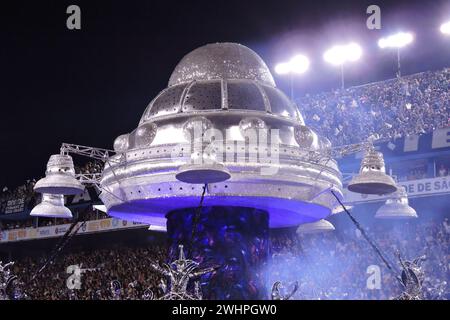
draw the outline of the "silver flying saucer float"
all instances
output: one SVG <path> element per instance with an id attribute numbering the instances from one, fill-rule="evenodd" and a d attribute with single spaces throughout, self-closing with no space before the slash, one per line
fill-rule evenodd
<path id="1" fill-rule="evenodd" d="M 335 161 L 324 157 L 311 157 L 331 147 L 328 139 L 320 137 L 305 125 L 302 117 L 294 103 L 276 87 L 271 73 L 261 58 L 247 47 L 233 43 L 217 43 L 201 47 L 186 55 L 176 67 L 169 80 L 168 87 L 160 92 L 148 105 L 137 128 L 130 133 L 119 136 L 114 143 L 116 154 L 107 160 L 99 186 L 104 190 L 100 196 L 111 216 L 156 225 L 165 225 L 165 215 L 172 210 L 186 208 L 197 207 L 205 184 L 207 186 L 203 206 L 229 206 L 250 207 L 265 210 L 270 214 L 270 227 L 282 227 L 317 221 L 330 215 L 337 202 L 330 192 L 325 192 L 331 189 L 342 198 L 341 176 Z"/>

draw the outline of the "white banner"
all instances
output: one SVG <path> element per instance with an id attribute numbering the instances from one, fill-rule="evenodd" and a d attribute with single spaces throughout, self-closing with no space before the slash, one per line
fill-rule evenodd
<path id="1" fill-rule="evenodd" d="M 25 209 L 25 199 L 23 198 L 17 198 L 19 199 L 8 200 L 5 204 L 4 209 L 2 213 L 5 214 L 10 214 L 23 212 Z"/>
<path id="2" fill-rule="evenodd" d="M 0 231 L 0 243 L 18 241 L 59 237 L 69 230 L 70 224 L 69 224 L 35 228 L 17 229 Z M 141 228 L 148 228 L 148 225 L 144 224 L 111 218 L 87 221 L 79 230 L 77 234 L 85 234 L 98 232 L 122 230 L 122 229 Z"/>

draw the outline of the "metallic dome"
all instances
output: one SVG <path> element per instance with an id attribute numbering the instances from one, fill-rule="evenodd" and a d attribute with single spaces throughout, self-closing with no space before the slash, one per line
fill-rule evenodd
<path id="1" fill-rule="evenodd" d="M 240 117 L 244 115 L 260 117 L 266 122 L 266 119 L 286 121 L 292 125 L 304 125 L 303 119 L 297 107 L 283 92 L 276 88 L 271 73 L 262 59 L 250 49 L 239 44 L 231 43 L 219 43 L 206 45 L 195 50 L 185 56 L 176 67 L 170 78 L 168 87 L 160 92 L 148 105 L 141 119 L 140 124 L 162 120 L 186 118 L 194 115 L 209 116 L 217 114 Z"/>
<path id="2" fill-rule="evenodd" d="M 198 48 L 186 55 L 178 64 L 172 74 L 169 81 L 169 87 L 193 81 L 206 80 L 217 80 L 223 79 L 227 80 L 236 79 L 244 79 L 253 80 L 269 86 L 275 86 L 273 78 L 268 68 L 262 59 L 253 51 L 247 47 L 236 43 L 216 43 L 206 45 Z"/>
<path id="3" fill-rule="evenodd" d="M 281 91 L 274 87 L 260 84 L 256 80 L 240 79 L 227 80 L 223 79 L 221 80 L 194 80 L 187 84 L 182 84 L 170 87 L 164 90 L 153 99 L 145 110 L 140 123 L 163 119 L 173 116 L 181 117 L 199 113 L 209 113 L 221 111 L 227 111 L 228 114 L 233 114 L 245 112 L 251 112 L 259 114 L 265 117 L 276 117 L 293 121 L 300 125 L 304 124 L 303 118 L 295 104 Z"/>

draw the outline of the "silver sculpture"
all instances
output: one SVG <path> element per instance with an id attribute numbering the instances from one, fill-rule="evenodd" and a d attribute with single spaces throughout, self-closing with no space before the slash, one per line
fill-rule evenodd
<path id="1" fill-rule="evenodd" d="M 397 189 L 395 182 L 392 177 L 391 177 L 385 173 L 385 164 L 382 152 L 376 151 L 372 144 L 369 144 L 361 163 L 360 172 L 352 179 L 348 185 L 348 190 L 358 193 L 365 194 L 372 194 L 381 195 L 395 192 Z"/>
<path id="2" fill-rule="evenodd" d="M 404 187 L 400 185 L 397 185 L 397 191 L 396 191 L 390 195 L 389 199 L 386 200 L 385 204 L 378 209 L 376 213 L 375 218 L 382 219 L 403 219 L 418 218 L 416 210 L 409 205 L 408 196 Z"/>
<path id="3" fill-rule="evenodd" d="M 11 283 L 11 272 L 9 269 L 13 264 L 14 266 L 14 262 L 10 262 L 4 265 L 2 261 L 0 261 L 0 300 L 9 300 L 9 297 L 7 293 L 7 289 L 8 289 Z"/>
<path id="4" fill-rule="evenodd" d="M 61 193 L 60 195 L 56 194 L 50 194 L 42 193 L 42 200 L 39 204 L 34 207 L 30 213 L 30 216 L 35 216 L 49 218 L 63 218 L 70 219 L 73 217 L 70 209 L 64 205 L 64 197 Z"/>
<path id="5" fill-rule="evenodd" d="M 84 190 L 84 185 L 80 181 L 76 179 L 75 174 L 74 164 L 71 156 L 64 154 L 55 154 L 50 157 L 47 165 L 46 176 L 38 181 L 37 182 L 34 187 L 34 191 L 45 194 L 70 195 L 74 195 L 82 193 Z"/>
<path id="6" fill-rule="evenodd" d="M 400 280 L 403 285 L 403 291 L 401 295 L 396 298 L 396 300 L 422 300 L 423 298 L 422 286 L 424 278 L 424 274 L 423 270 L 421 266 L 422 262 L 426 260 L 426 256 L 422 256 L 417 258 L 412 261 L 407 261 L 402 259 L 400 253 L 397 253 L 398 258 L 402 269 Z"/>
<path id="7" fill-rule="evenodd" d="M 26 294 L 24 294 L 21 288 L 23 284 L 19 282 L 17 276 L 13 275 L 10 269 L 14 264 L 14 262 L 10 262 L 5 264 L 0 260 L 0 300 L 18 300 L 27 298 Z"/>
<path id="8" fill-rule="evenodd" d="M 282 292 L 283 286 L 281 282 L 277 281 L 273 284 L 272 288 L 271 297 L 272 300 L 288 300 L 295 294 L 299 287 L 298 282 L 298 281 L 295 282 L 292 290 L 287 294 L 283 294 Z"/>
<path id="9" fill-rule="evenodd" d="M 188 293 L 187 288 L 190 280 L 197 278 L 208 273 L 213 272 L 218 268 L 214 267 L 199 269 L 199 263 L 189 259 L 186 260 L 183 249 L 183 245 L 179 245 L 179 258 L 176 260 L 169 264 L 164 263 L 162 266 L 153 263 L 149 265 L 155 270 L 168 278 L 169 282 L 168 290 L 166 290 L 160 300 L 201 300 L 202 298 L 200 284 L 196 282 L 195 286 L 194 293 Z"/>

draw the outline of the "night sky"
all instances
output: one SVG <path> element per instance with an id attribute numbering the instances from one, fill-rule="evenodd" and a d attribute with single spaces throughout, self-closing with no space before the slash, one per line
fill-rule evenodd
<path id="1" fill-rule="evenodd" d="M 58 153 L 61 142 L 109 148 L 118 135 L 134 129 L 147 105 L 159 91 L 165 88 L 171 72 L 181 58 L 196 47 L 213 42 L 238 42 L 248 46 L 260 54 L 272 71 L 277 62 L 287 60 L 296 53 L 306 53 L 311 61 L 310 71 L 296 79 L 295 86 L 296 95 L 339 88 L 339 73 L 336 68 L 325 64 L 321 55 L 332 44 L 351 41 L 360 43 L 364 51 L 362 59 L 346 69 L 347 84 L 354 85 L 392 78 L 395 72 L 394 52 L 377 48 L 377 38 L 401 30 L 415 32 L 415 42 L 403 52 L 402 73 L 407 74 L 450 66 L 450 38 L 439 34 L 439 24 L 450 19 L 450 1 L 316 1 L 251 1 L 247 0 L 205 1 L 195 0 L 173 1 L 112 1 L 44 0 L 39 1 L 12 1 L 8 4 L 2 2 L 0 27 L 1 37 L 1 120 L 0 128 L 1 154 L 0 189 L 4 186 L 15 187 L 30 178 L 43 176 L 49 154 Z M 382 15 L 382 29 L 374 31 L 366 29 L 366 7 L 371 4 L 380 5 Z M 81 30 L 72 31 L 66 28 L 66 7 L 72 4 L 81 6 Z M 288 80 L 275 76 L 276 83 L 288 93 Z"/>

